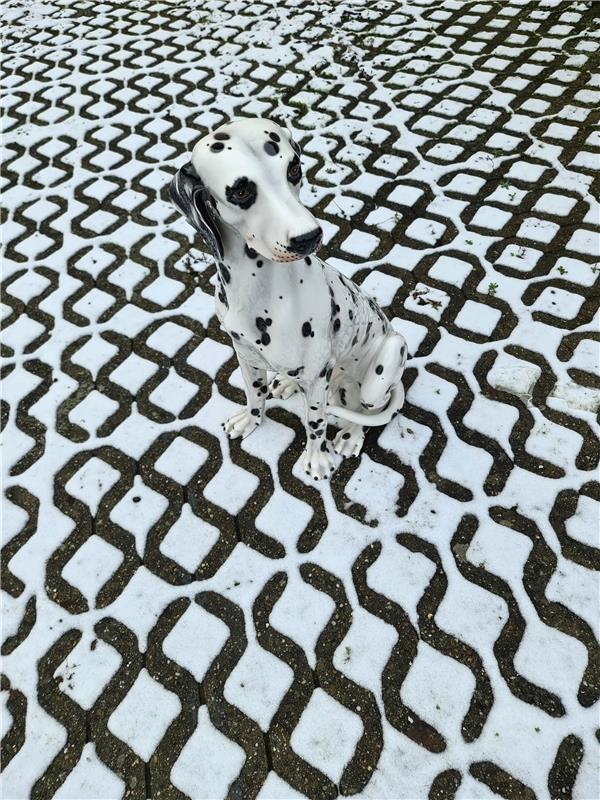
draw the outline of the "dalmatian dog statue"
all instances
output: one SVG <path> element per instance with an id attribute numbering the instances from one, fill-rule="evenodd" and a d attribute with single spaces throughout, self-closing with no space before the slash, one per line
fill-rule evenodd
<path id="1" fill-rule="evenodd" d="M 401 381 L 408 351 L 403 337 L 395 332 L 379 306 L 349 279 L 314 255 L 322 241 L 322 230 L 311 213 L 298 199 L 302 174 L 299 149 L 288 131 L 268 119 L 234 118 L 200 140 L 193 148 L 191 161 L 178 170 L 170 185 L 171 200 L 202 237 L 217 264 L 216 311 L 222 326 L 231 337 L 246 388 L 247 406 L 223 424 L 230 438 L 248 436 L 262 421 L 267 393 L 285 399 L 299 389 L 305 397 L 307 445 L 303 455 L 304 471 L 316 480 L 328 476 L 336 465 L 326 433 L 328 414 L 344 422 L 333 442 L 334 450 L 343 457 L 358 455 L 364 441 L 363 426 L 384 426 L 404 404 L 404 392 Z M 268 387 L 267 371 L 277 373 Z"/>

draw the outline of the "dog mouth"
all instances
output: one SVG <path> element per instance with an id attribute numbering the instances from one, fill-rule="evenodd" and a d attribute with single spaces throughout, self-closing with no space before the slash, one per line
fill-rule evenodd
<path id="1" fill-rule="evenodd" d="M 308 242 L 297 248 L 289 245 L 284 245 L 279 242 L 272 249 L 271 260 L 279 262 L 289 262 L 302 260 L 316 252 L 322 241 L 322 233 L 319 229 L 319 235 L 313 238 Z"/>
<path id="2" fill-rule="evenodd" d="M 272 253 L 271 258 L 274 262 L 287 263 L 300 260 L 304 257 L 301 254 L 293 252 L 287 251 L 276 251 Z"/>

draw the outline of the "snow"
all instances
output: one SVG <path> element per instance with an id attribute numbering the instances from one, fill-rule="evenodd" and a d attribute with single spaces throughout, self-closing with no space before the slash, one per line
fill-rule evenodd
<path id="1" fill-rule="evenodd" d="M 245 754 L 241 747 L 233 742 L 212 725 L 207 709 L 204 705 L 198 712 L 198 726 L 186 743 L 172 769 L 171 779 L 175 787 L 186 793 L 191 798 L 210 798 L 225 797 L 229 786 L 241 769 L 245 760 Z M 199 786 L 202 794 L 198 796 Z"/>
<path id="2" fill-rule="evenodd" d="M 467 300 L 458 314 L 455 319 L 455 323 L 459 326 L 475 332 L 488 336 L 492 333 L 501 317 L 501 312 L 486 305 Z"/>
<path id="3" fill-rule="evenodd" d="M 531 217 L 524 220 L 517 232 L 517 236 L 546 244 L 553 240 L 559 230 L 559 225 L 548 221 L 539 219 L 534 217 Z"/>
<path id="4" fill-rule="evenodd" d="M 258 478 L 233 464 L 227 464 L 226 468 L 222 468 L 217 474 L 205 487 L 203 493 L 207 500 L 217 503 L 232 514 L 238 514 L 249 498 L 254 492 L 259 484 Z"/>
<path id="5" fill-rule="evenodd" d="M 205 462 L 208 457 L 208 453 L 205 449 L 182 437 L 177 437 L 157 460 L 154 466 L 158 471 L 183 485 L 187 484 L 192 477 Z"/>
<path id="6" fill-rule="evenodd" d="M 94 605 L 96 594 L 121 564 L 123 559 L 121 551 L 95 534 L 92 534 L 86 541 L 68 561 L 61 573 L 63 578 L 82 593 L 90 606 Z"/>
<path id="7" fill-rule="evenodd" d="M 151 528 L 165 512 L 168 507 L 168 502 L 164 496 L 145 485 L 140 476 L 135 476 L 133 485 L 112 509 L 110 513 L 110 520 L 123 528 L 135 537 L 136 548 L 140 556 L 144 554 L 146 538 Z"/>
<path id="8" fill-rule="evenodd" d="M 116 483 L 119 477 L 119 472 L 112 467 L 107 462 L 96 457 L 92 457 L 72 476 L 65 486 L 68 493 L 72 496 L 87 504 L 93 517 L 97 514 L 101 499 L 105 496 L 106 492 Z"/>
<path id="9" fill-rule="evenodd" d="M 362 290 L 375 299 L 383 309 L 391 304 L 398 290 L 402 285 L 402 281 L 399 279 L 378 271 L 372 271 L 362 284 Z"/>
<path id="10" fill-rule="evenodd" d="M 246 650 L 225 684 L 224 691 L 224 698 L 234 705 L 258 723 L 263 731 L 267 732 L 273 716 L 277 710 L 281 701 L 293 683 L 293 672 L 290 667 L 253 642 Z"/>
<path id="11" fill-rule="evenodd" d="M 260 800 L 304 797 L 306 762 L 337 786 L 365 730 L 365 709 L 352 704 L 353 682 L 369 693 L 381 725 L 383 752 L 365 755 L 371 777 L 355 796 L 375 800 L 429 797 L 435 777 L 452 768 L 462 776 L 456 799 L 498 797 L 470 768 L 488 761 L 545 798 L 559 744 L 570 734 L 582 741 L 583 756 L 571 794 L 575 800 L 597 797 L 597 705 L 578 698 L 588 657 L 580 630 L 598 631 L 599 595 L 595 562 L 599 531 L 593 444 L 600 401 L 594 298 L 599 278 L 598 204 L 592 194 L 599 139 L 591 124 L 600 95 L 589 66 L 599 33 L 582 25 L 583 3 L 565 9 L 481 2 L 462 10 L 454 0 L 364 7 L 346 3 L 312 13 L 311 4 L 265 2 L 251 13 L 242 4 L 185 10 L 137 0 L 128 6 L 72 9 L 61 1 L 8 3 L 3 114 L 6 145 L 2 396 L 5 570 L 3 576 L 3 733 L 24 730 L 2 772 L 4 797 L 115 798 L 132 791 L 98 737 L 99 709 L 112 732 L 155 771 L 154 753 L 180 711 L 197 721 L 191 736 L 173 744 L 173 767 L 164 778 L 194 800 L 225 797 L 248 760 L 230 728 L 232 713 L 257 731 L 260 750 L 276 740 L 272 725 L 283 699 L 302 696 L 299 722 L 290 733 L 299 769 L 247 778 Z M 243 442 L 229 442 L 220 425 L 235 410 L 243 382 L 233 348 L 214 315 L 213 268 L 188 224 L 175 213 L 164 188 L 198 137 L 233 114 L 283 119 L 302 146 L 305 177 L 300 196 L 322 224 L 328 261 L 376 299 L 408 342 L 407 405 L 391 424 L 368 432 L 364 451 L 340 466 L 329 482 L 307 481 L 298 462 L 304 441 L 302 396 L 268 401 L 264 423 Z M 459 643 L 474 649 L 494 698 L 475 741 L 465 742 L 461 725 L 473 699 L 475 679 Z M 398 697 L 447 740 L 444 753 L 432 753 L 390 723 Z M 518 528 L 493 522 L 494 507 L 515 510 L 539 532 L 537 546 Z M 393 670 L 409 647 L 396 624 L 410 625 L 417 650 L 400 685 Z M 566 713 L 555 717 L 538 707 L 536 686 L 559 695 Z M 67 727 L 66 702 L 88 715 L 89 731 Z M 197 684 L 192 705 L 174 692 L 181 675 Z M 498 656 L 511 659 L 519 680 L 508 679 Z M 519 692 L 523 678 L 535 684 L 530 697 Z M 225 702 L 213 692 L 220 680 Z"/>
<path id="12" fill-rule="evenodd" d="M 219 539 L 219 530 L 194 514 L 189 504 L 185 503 L 182 508 L 180 515 L 177 520 L 171 527 L 159 545 L 159 550 L 166 556 L 172 559 L 190 572 L 194 572 Z"/>
<path id="13" fill-rule="evenodd" d="M 149 396 L 149 400 L 154 404 L 178 417 L 186 406 L 195 396 L 198 390 L 197 386 L 181 376 L 174 369 L 170 369 L 167 376 Z"/>
<path id="14" fill-rule="evenodd" d="M 229 630 L 223 622 L 193 602 L 187 609 L 165 639 L 163 643 L 163 650 L 166 655 L 176 659 L 181 666 L 190 671 L 197 681 L 201 682 L 212 662 L 221 650 L 229 635 Z"/>
<path id="15" fill-rule="evenodd" d="M 81 756 L 78 762 L 54 796 L 58 800 L 96 800 L 101 797 L 105 800 L 119 800 L 122 796 L 125 789 L 125 782 L 102 763 L 98 757 L 93 743 L 86 743 L 83 748 Z"/>
<path id="16" fill-rule="evenodd" d="M 553 193 L 546 193 L 537 201 L 533 208 L 534 211 L 555 215 L 566 216 L 572 211 L 577 202 L 577 199 Z"/>
<path id="17" fill-rule="evenodd" d="M 510 213 L 501 210 L 493 206 L 481 206 L 477 211 L 470 223 L 470 226 L 476 226 L 490 229 L 494 231 L 498 231 L 503 228 L 511 217 Z"/>
<path id="18" fill-rule="evenodd" d="M 355 255 L 360 256 L 365 258 L 371 255 L 378 245 L 380 241 L 376 237 L 370 234 L 357 231 L 353 231 L 349 237 L 342 243 L 342 249 Z"/>
<path id="19" fill-rule="evenodd" d="M 322 689 L 316 688 L 291 737 L 291 745 L 295 752 L 324 773 L 335 783 L 339 781 L 344 768 L 351 757 L 358 741 L 363 732 L 363 727 L 358 717 L 328 695 Z"/>
<path id="20" fill-rule="evenodd" d="M 406 230 L 406 235 L 419 241 L 433 246 L 442 236 L 445 230 L 445 226 L 441 223 L 430 219 L 420 218 L 411 223 Z"/>
<path id="21" fill-rule="evenodd" d="M 130 746 L 133 751 L 141 758 L 148 761 L 164 734 L 169 725 L 181 710 L 180 700 L 151 677 L 146 669 L 142 668 L 133 685 L 125 697 L 108 719 L 108 730 Z"/>
<path id="22" fill-rule="evenodd" d="M 72 651 L 54 673 L 54 677 L 60 679 L 60 689 L 86 710 L 90 710 L 105 688 L 107 683 L 114 675 L 122 662 L 120 655 L 111 647 L 99 638 L 92 638 L 91 632 L 86 632 Z"/>
<path id="23" fill-rule="evenodd" d="M 305 653 L 311 666 L 315 665 L 315 646 L 321 632 L 334 610 L 334 602 L 329 596 L 318 591 L 300 579 L 299 575 L 293 575 L 282 596 L 278 601 L 270 617 L 270 624 L 278 630 L 291 638 L 301 646 Z"/>

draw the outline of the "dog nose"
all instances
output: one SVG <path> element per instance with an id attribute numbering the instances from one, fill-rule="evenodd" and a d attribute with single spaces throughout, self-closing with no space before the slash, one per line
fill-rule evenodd
<path id="1" fill-rule="evenodd" d="M 289 240 L 288 250 L 302 255 L 306 255 L 314 251 L 318 245 L 322 237 L 323 232 L 321 228 L 317 226 L 317 228 L 307 233 L 294 237 Z"/>

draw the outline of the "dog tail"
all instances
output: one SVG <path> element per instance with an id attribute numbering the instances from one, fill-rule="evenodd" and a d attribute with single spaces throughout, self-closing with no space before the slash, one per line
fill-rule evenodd
<path id="1" fill-rule="evenodd" d="M 399 411 L 404 404 L 405 394 L 402 383 L 398 383 L 396 387 L 392 390 L 390 398 L 386 407 L 380 411 L 372 414 L 364 413 L 338 406 L 327 406 L 327 413 L 350 422 L 364 426 L 382 426 L 387 424 Z"/>

